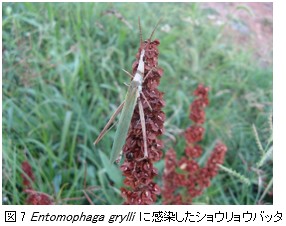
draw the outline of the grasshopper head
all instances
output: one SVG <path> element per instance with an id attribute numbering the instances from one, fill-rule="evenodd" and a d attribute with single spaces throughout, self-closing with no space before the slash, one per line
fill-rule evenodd
<path id="1" fill-rule="evenodd" d="M 140 18 L 138 18 L 139 27 L 140 33 L 140 46 L 142 49 L 146 49 L 145 48 L 151 41 L 152 43 L 152 38 L 158 26 L 161 21 L 162 18 L 160 18 L 152 32 L 149 38 L 143 42 L 142 39 L 142 31 L 140 22 Z"/>

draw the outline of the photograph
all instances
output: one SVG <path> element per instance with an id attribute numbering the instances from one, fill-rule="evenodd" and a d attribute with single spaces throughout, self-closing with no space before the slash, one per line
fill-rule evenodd
<path id="1" fill-rule="evenodd" d="M 3 2 L 2 7 L 2 205 L 273 205 L 273 17 L 273 2 L 267 2 L 80 2 Z M 136 216 L 128 213 L 130 220 Z"/>

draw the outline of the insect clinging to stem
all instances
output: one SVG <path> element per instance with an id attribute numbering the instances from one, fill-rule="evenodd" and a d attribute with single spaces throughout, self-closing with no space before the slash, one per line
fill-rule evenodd
<path id="1" fill-rule="evenodd" d="M 121 152 L 125 142 L 128 132 L 133 114 L 137 102 L 138 105 L 140 118 L 142 130 L 144 150 L 144 156 L 142 159 L 148 158 L 148 152 L 146 132 L 145 118 L 144 114 L 143 107 L 140 97 L 141 95 L 147 103 L 150 109 L 152 108 L 144 95 L 142 91 L 142 85 L 144 81 L 149 75 L 153 71 L 153 67 L 144 77 L 145 69 L 144 71 L 145 64 L 144 59 L 145 51 L 146 44 L 150 42 L 153 35 L 160 21 L 157 24 L 151 34 L 150 38 L 143 43 L 142 40 L 142 35 L 140 22 L 140 18 L 138 18 L 139 27 L 140 31 L 140 45 L 141 49 L 139 61 L 137 69 L 134 76 L 128 72 L 124 70 L 129 76 L 133 78 L 129 85 L 124 101 L 119 106 L 113 114 L 97 138 L 94 143 L 96 145 L 103 137 L 108 130 L 109 126 L 111 125 L 115 118 L 119 113 L 122 110 L 119 120 L 117 129 L 115 135 L 111 154 L 110 161 L 113 162 L 117 159 Z"/>

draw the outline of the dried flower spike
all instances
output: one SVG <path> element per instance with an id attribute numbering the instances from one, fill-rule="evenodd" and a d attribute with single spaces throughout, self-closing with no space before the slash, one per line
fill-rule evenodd
<path id="1" fill-rule="evenodd" d="M 30 188 L 32 187 L 31 182 L 33 182 L 35 178 L 34 179 L 34 175 L 32 169 L 32 168 L 28 161 L 24 161 L 23 163 L 22 161 L 22 169 L 24 173 L 21 174 L 23 180 L 23 184 L 25 188 Z"/>
<path id="2" fill-rule="evenodd" d="M 31 182 L 34 182 L 35 179 L 33 171 L 31 166 L 28 161 L 24 161 L 22 164 L 22 169 L 24 173 L 22 174 L 21 174 L 23 181 L 24 193 L 27 193 L 26 204 L 35 205 L 50 205 L 54 204 L 53 198 L 48 195 L 48 194 L 36 191 L 32 189 L 32 185 Z"/>
<path id="3" fill-rule="evenodd" d="M 172 148 L 167 152 L 165 158 L 165 168 L 163 176 L 163 187 L 162 192 L 163 200 L 163 204 L 188 204 L 192 203 L 193 198 L 201 195 L 204 189 L 210 185 L 210 181 L 218 173 L 218 165 L 223 163 L 225 154 L 228 148 L 223 143 L 219 142 L 216 145 L 207 162 L 205 167 L 201 167 L 194 159 L 200 157 L 202 153 L 202 149 L 198 142 L 202 140 L 205 130 L 202 125 L 205 121 L 205 114 L 204 109 L 209 104 L 208 93 L 209 88 L 200 84 L 194 92 L 196 98 L 190 106 L 191 113 L 190 114 L 190 119 L 195 123 L 185 130 L 184 136 L 186 141 L 185 154 L 180 160 L 176 160 L 176 153 Z"/>
<path id="4" fill-rule="evenodd" d="M 161 43 L 157 40 L 151 41 L 149 38 L 145 43 L 141 43 L 137 56 L 137 61 L 132 65 L 133 73 L 137 70 L 139 57 L 143 47 L 145 50 L 144 63 L 144 77 L 148 74 L 144 81 L 142 93 L 147 99 L 141 99 L 143 107 L 145 118 L 148 157 L 144 158 L 144 150 L 143 137 L 138 106 L 136 106 L 134 112 L 124 148 L 122 149 L 125 156 L 125 160 L 121 167 L 122 172 L 125 177 L 124 183 L 127 187 L 121 188 L 122 195 L 125 199 L 125 204 L 151 204 L 155 202 L 158 194 L 160 194 L 159 186 L 153 182 L 153 178 L 158 174 L 157 170 L 154 166 L 153 163 L 161 159 L 163 144 L 158 138 L 164 131 L 164 125 L 165 115 L 162 109 L 164 107 L 165 103 L 163 99 L 163 93 L 157 89 L 164 71 L 158 67 L 158 54 L 159 56 L 158 45 Z"/>
<path id="5" fill-rule="evenodd" d="M 34 191 L 35 190 L 26 189 L 25 192 L 26 194 L 27 192 L 28 196 L 26 200 L 26 204 L 33 205 L 53 205 L 54 203 L 53 198 L 48 195 L 48 194 L 40 192 Z"/>

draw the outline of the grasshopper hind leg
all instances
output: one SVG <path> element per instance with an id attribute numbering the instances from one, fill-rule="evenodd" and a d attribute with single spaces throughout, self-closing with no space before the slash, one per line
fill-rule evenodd
<path id="1" fill-rule="evenodd" d="M 148 158 L 147 140 L 146 131 L 145 117 L 144 114 L 142 102 L 141 101 L 139 96 L 138 101 L 138 103 L 140 118 L 142 128 L 142 132 L 144 148 L 144 157 L 138 160 L 142 160 Z"/>

